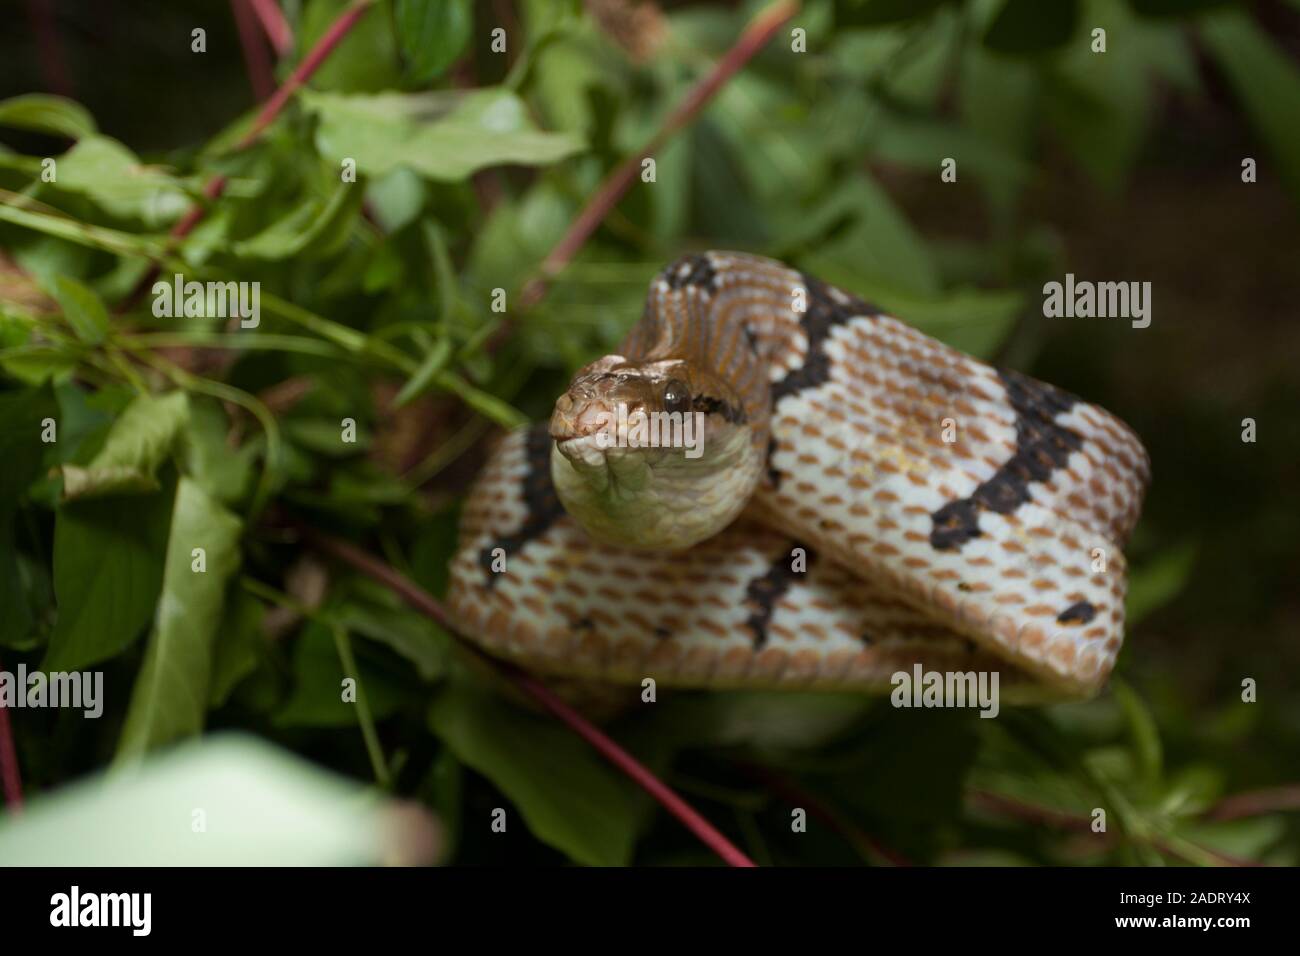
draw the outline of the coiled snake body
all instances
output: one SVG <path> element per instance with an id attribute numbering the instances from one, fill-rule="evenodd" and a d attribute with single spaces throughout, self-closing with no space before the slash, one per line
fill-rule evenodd
<path id="1" fill-rule="evenodd" d="M 1015 371 L 996 369 L 932 339 L 838 289 L 771 260 L 738 253 L 713 252 L 678 259 L 652 283 L 644 315 L 619 350 L 578 373 L 550 422 L 505 436 L 469 494 L 451 572 L 450 608 L 460 628 L 490 652 L 554 676 L 689 687 L 772 687 L 885 690 L 898 670 L 1000 671 L 1004 696 L 1088 696 L 1105 683 L 1123 639 L 1126 567 L 1121 548 L 1136 521 L 1149 474 L 1148 457 L 1134 433 L 1110 413 Z M 595 436 L 617 407 L 632 411 L 699 413 L 704 423 L 702 454 L 689 459 L 680 448 L 610 447 Z"/>

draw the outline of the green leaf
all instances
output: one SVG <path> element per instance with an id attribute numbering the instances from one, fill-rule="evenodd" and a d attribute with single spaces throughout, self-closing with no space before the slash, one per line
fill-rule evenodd
<path id="1" fill-rule="evenodd" d="M 357 703 L 343 699 L 343 679 L 357 680 L 374 720 L 383 720 L 397 711 L 402 702 L 401 688 L 384 674 L 361 663 L 359 674 L 345 674 L 332 631 L 319 620 L 313 619 L 306 623 L 294 646 L 293 665 L 294 686 L 291 695 L 274 715 L 273 722 L 278 727 L 356 727 L 359 721 Z"/>
<path id="2" fill-rule="evenodd" d="M 473 22 L 472 12 L 468 0 L 396 0 L 395 16 L 400 44 L 408 63 L 408 71 L 413 81 L 422 84 L 434 79 L 449 67 L 459 56 L 471 37 Z"/>
<path id="3" fill-rule="evenodd" d="M 215 642 L 209 697 L 209 704 L 213 709 L 222 706 L 236 686 L 255 670 L 260 659 L 265 638 L 261 629 L 266 609 L 262 603 L 241 588 L 234 593 L 226 609 Z"/>
<path id="4" fill-rule="evenodd" d="M 57 419 L 59 414 L 52 390 L 47 386 L 12 392 L 0 392 L 0 469 L 0 514 L 16 505 L 20 496 L 40 474 L 42 460 L 48 446 L 42 440 L 45 419 Z"/>
<path id="5" fill-rule="evenodd" d="M 222 735 L 193 742 L 147 761 L 135 771 L 102 774 L 35 797 L 22 814 L 0 816 L 0 858 L 13 865 L 103 866 L 358 865 L 398 862 L 435 863 L 439 843 L 433 819 L 379 800 L 364 788 L 257 738 L 241 735 Z"/>
<path id="6" fill-rule="evenodd" d="M 0 126 L 5 126 L 76 139 L 93 135 L 96 131 L 96 125 L 90 113 L 78 103 L 62 97 L 44 94 L 27 94 L 0 101 Z"/>
<path id="7" fill-rule="evenodd" d="M 1228 79 L 1252 124 L 1273 154 L 1281 176 L 1296 202 L 1300 204 L 1300 69 L 1243 11 L 1233 10 L 1213 13 L 1201 21 L 1199 30 L 1211 54 Z"/>
<path id="8" fill-rule="evenodd" d="M 1126 626 L 1130 629 L 1152 612 L 1173 599 L 1182 589 L 1195 563 L 1197 548 L 1195 544 L 1189 542 L 1167 550 L 1148 561 L 1130 568 L 1125 617 Z"/>
<path id="9" fill-rule="evenodd" d="M 532 834 L 582 864 L 602 866 L 626 865 L 630 860 L 636 836 L 649 806 L 641 792 L 604 763 L 589 745 L 548 718 L 529 714 L 484 693 L 457 684 L 441 693 L 430 707 L 430 728 L 451 748 L 461 762 L 485 775 L 515 804 Z"/>
<path id="10" fill-rule="evenodd" d="M 1080 8 L 1078 0 L 1007 0 L 984 35 L 984 43 L 995 51 L 1011 54 L 1035 54 L 1060 47 L 1069 42 L 1079 18 Z"/>
<path id="11" fill-rule="evenodd" d="M 14 540 L 13 520 L 20 498 L 31 483 L 40 475 L 42 461 L 47 446 L 42 440 L 44 419 L 58 419 L 58 410 L 52 390 L 48 386 L 15 392 L 0 392 L 0 462 L 5 463 L 0 469 L 0 610 L 0 646 L 17 647 L 28 637 L 33 621 L 31 603 L 28 598 Z"/>
<path id="12" fill-rule="evenodd" d="M 835 26 L 842 28 L 849 27 L 870 26 L 907 21 L 928 15 L 950 0 L 834 0 Z"/>
<path id="13" fill-rule="evenodd" d="M 210 695 L 214 640 L 220 623 L 226 582 L 240 565 L 239 543 L 243 523 L 189 479 L 181 478 L 177 488 L 168 542 L 161 593 L 142 668 L 136 681 L 117 751 L 117 761 L 131 760 L 158 746 L 201 731 Z"/>
<path id="14" fill-rule="evenodd" d="M 437 341 L 425 356 L 417 370 L 403 386 L 393 401 L 392 409 L 400 409 L 431 387 L 437 374 L 442 370 L 451 356 L 452 346 L 450 340 L 444 338 Z"/>
<path id="15" fill-rule="evenodd" d="M 407 166 L 434 181 L 459 182 L 483 168 L 506 164 L 538 166 L 553 163 L 582 150 L 582 142 L 570 134 L 540 132 L 531 122 L 521 99 L 504 89 L 483 89 L 467 93 L 346 95 L 303 91 L 304 103 L 320 117 L 315 141 L 322 155 L 337 165 L 347 158 L 355 159 L 360 173 L 377 178 L 400 166 Z"/>
<path id="16" fill-rule="evenodd" d="M 300 256 L 312 246 L 321 245 L 326 252 L 348 230 L 364 199 L 364 191 L 355 184 L 342 183 L 327 200 L 312 198 L 303 202 L 291 213 L 250 238 L 233 244 L 231 252 L 238 257 L 274 261 Z"/>
<path id="17" fill-rule="evenodd" d="M 170 223 L 188 209 L 191 201 L 174 178 L 157 168 L 143 164 L 136 155 L 115 139 L 99 135 L 91 135 L 82 139 L 57 162 L 56 187 L 86 196 L 110 214 L 125 218 L 140 218 L 154 224 Z"/>
<path id="18" fill-rule="evenodd" d="M 187 424 L 189 415 L 185 392 L 177 391 L 162 396 L 144 395 L 137 397 L 115 422 L 103 447 L 87 466 L 63 465 L 64 498 L 70 500 L 84 497 L 152 491 L 158 487 L 154 474 L 169 453 L 177 437 Z"/>
<path id="19" fill-rule="evenodd" d="M 423 616 L 403 607 L 384 606 L 357 600 L 349 600 L 330 612 L 330 618 L 350 631 L 388 646 L 414 664 L 421 678 L 426 681 L 434 681 L 446 672 L 450 649 L 450 636 L 437 625 Z"/>
<path id="20" fill-rule="evenodd" d="M 91 345 L 98 345 L 103 341 L 109 325 L 109 316 L 102 302 L 92 289 L 70 276 L 60 276 L 56 279 L 54 293 L 62 308 L 65 316 L 78 338 Z"/>
<path id="21" fill-rule="evenodd" d="M 172 511 L 173 495 L 169 489 L 162 493 L 114 500 L 94 500 L 65 503 L 56 513 L 53 556 L 54 584 L 59 614 L 42 667 L 46 670 L 77 670 L 117 655 L 136 639 L 151 618 L 163 580 L 163 561 Z"/>

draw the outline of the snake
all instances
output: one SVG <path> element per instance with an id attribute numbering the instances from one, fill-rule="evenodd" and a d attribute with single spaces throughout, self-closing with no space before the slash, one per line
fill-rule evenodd
<path id="1" fill-rule="evenodd" d="M 681 256 L 652 279 L 643 314 L 617 349 L 577 371 L 549 420 L 500 435 L 465 498 L 449 576 L 448 606 L 455 625 L 483 651 L 553 680 L 698 689 L 788 689 L 888 693 L 898 672 L 999 673 L 1005 700 L 1087 699 L 1105 686 L 1123 642 L 1127 568 L 1123 550 L 1137 521 L 1150 476 L 1150 458 L 1135 432 L 1111 412 L 1013 369 L 992 366 L 924 334 L 849 292 L 774 260 L 747 253 L 712 251 Z M 646 440 L 650 421 L 671 424 L 657 433 L 679 442 Z"/>

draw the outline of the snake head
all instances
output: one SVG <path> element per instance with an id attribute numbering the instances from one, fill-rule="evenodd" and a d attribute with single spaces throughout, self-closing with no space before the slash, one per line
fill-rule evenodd
<path id="1" fill-rule="evenodd" d="M 680 358 L 633 362 L 620 355 L 607 356 L 581 370 L 557 401 L 549 427 L 556 445 L 551 468 L 561 502 L 591 535 L 607 542 L 644 549 L 682 549 L 719 531 L 740 511 L 757 481 L 760 466 L 748 414 L 729 384 L 708 370 Z"/>

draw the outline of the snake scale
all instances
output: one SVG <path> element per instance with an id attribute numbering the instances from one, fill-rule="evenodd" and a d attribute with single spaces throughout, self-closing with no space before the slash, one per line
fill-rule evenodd
<path id="1" fill-rule="evenodd" d="M 701 688 L 753 687 L 885 691 L 898 670 L 999 671 L 1004 696 L 1029 700 L 1089 696 L 1104 684 L 1123 641 L 1126 565 L 1122 549 L 1136 521 L 1149 475 L 1149 459 L 1137 435 L 1109 412 L 1017 372 L 988 366 L 911 328 L 852 295 L 775 261 L 741 253 L 711 252 L 682 257 L 653 280 L 643 315 L 618 350 L 578 372 L 550 421 L 500 439 L 466 498 L 448 603 L 458 627 L 488 652 L 552 677 Z M 618 406 L 636 413 L 696 412 L 705 426 L 698 458 L 678 448 L 619 447 L 596 432 Z"/>

